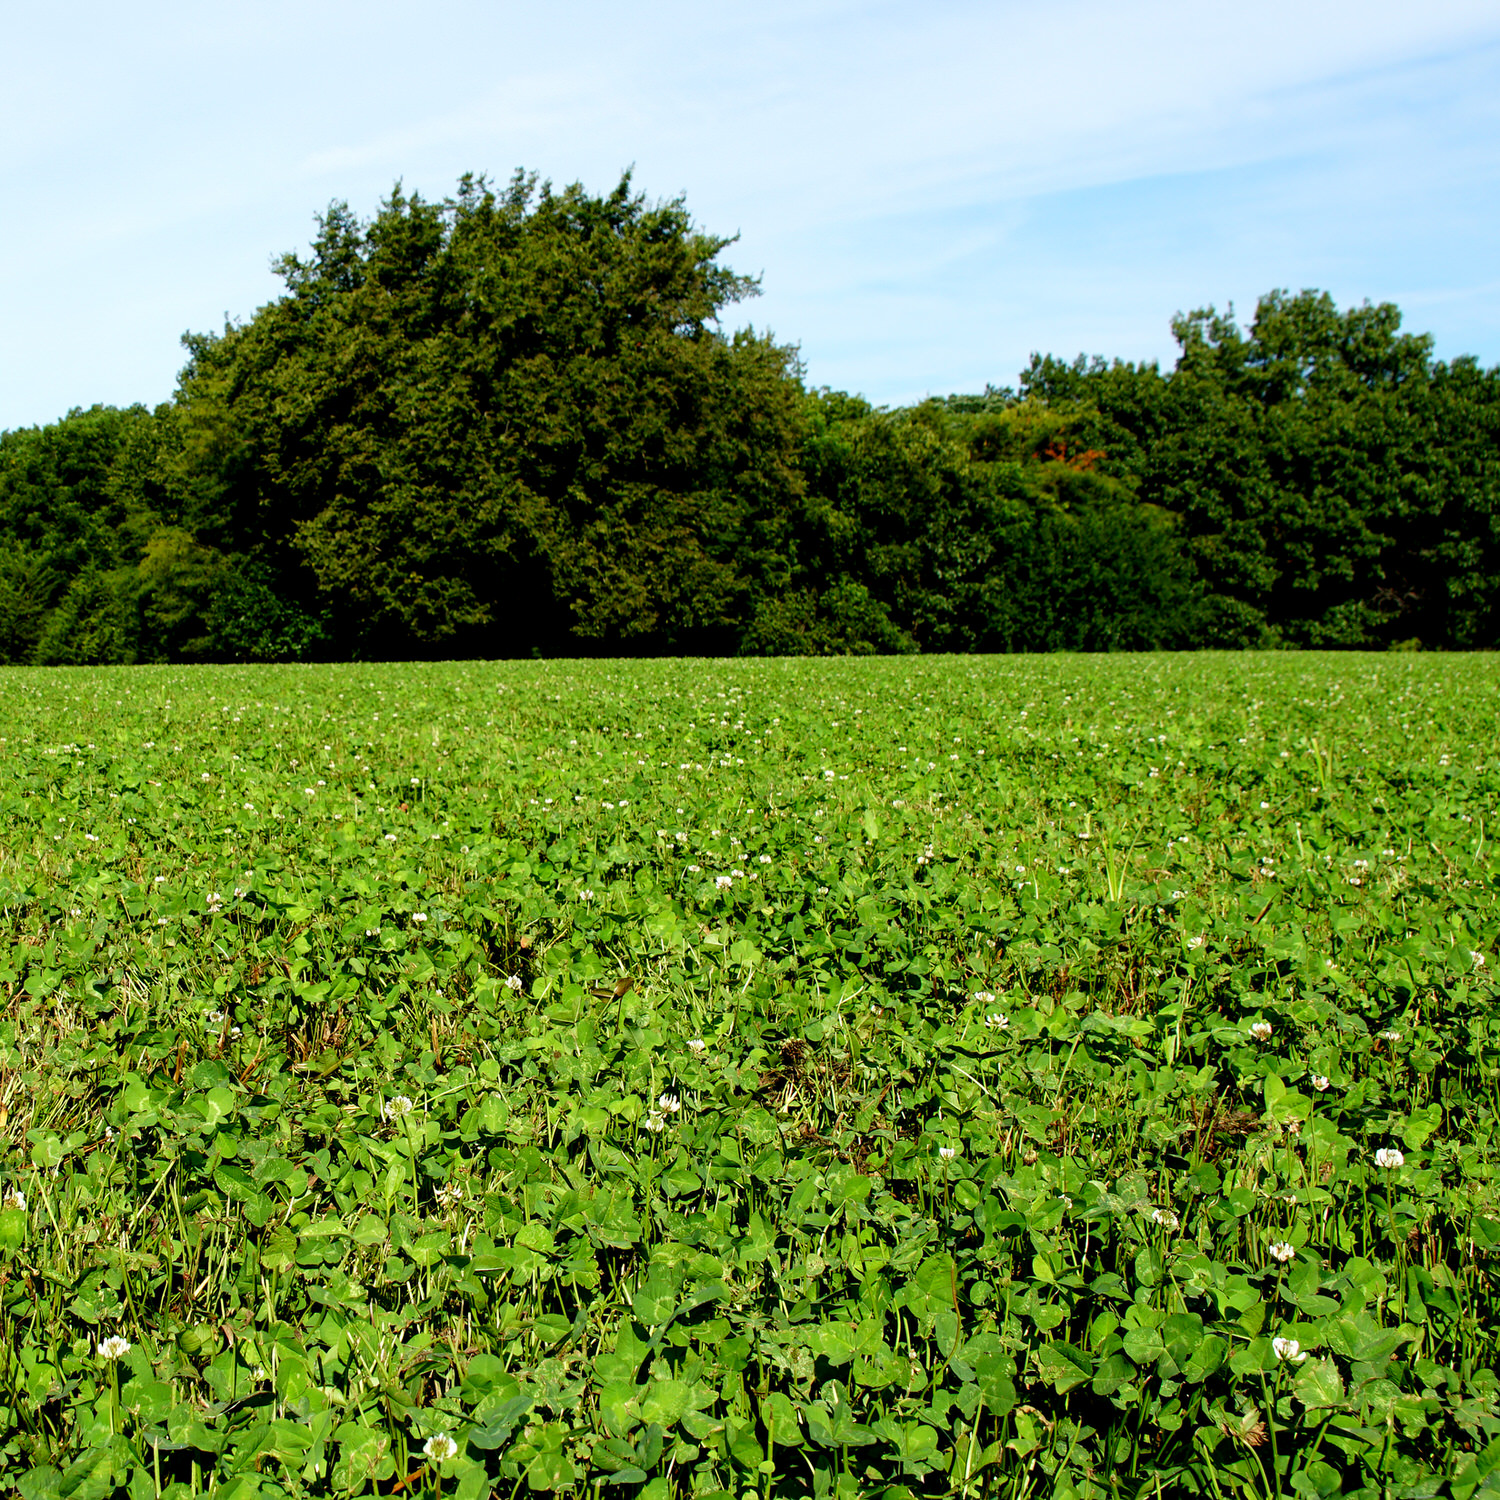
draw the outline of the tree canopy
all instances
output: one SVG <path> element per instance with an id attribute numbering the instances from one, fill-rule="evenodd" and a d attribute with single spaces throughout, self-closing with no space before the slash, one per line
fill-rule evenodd
<path id="1" fill-rule="evenodd" d="M 338 202 L 321 216 L 310 250 L 277 261 L 283 293 L 244 322 L 185 338 L 188 356 L 174 400 L 159 408 L 77 410 L 51 426 L 0 434 L 0 659 L 35 662 L 553 654 L 1154 649 L 1194 645 L 1495 646 L 1500 630 L 1500 376 L 1468 358 L 1442 364 L 1389 303 L 1341 310 L 1320 292 L 1269 293 L 1246 328 L 1210 307 L 1175 318 L 1175 368 L 1036 355 L 1019 386 L 884 411 L 845 393 L 805 389 L 797 349 L 722 320 L 758 286 L 720 261 L 731 242 L 698 229 L 680 200 L 651 203 L 626 178 L 601 197 L 517 173 L 503 190 L 470 176 L 442 203 L 396 189 L 367 222 Z"/>

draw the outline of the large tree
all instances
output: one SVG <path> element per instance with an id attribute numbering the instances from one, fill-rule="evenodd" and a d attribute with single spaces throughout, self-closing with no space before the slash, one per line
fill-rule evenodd
<path id="1" fill-rule="evenodd" d="M 1193 644 L 1201 626 L 1200 594 L 1171 514 L 1139 500 L 1130 485 L 1099 470 L 1105 455 L 1075 441 L 1082 426 L 1098 424 L 1098 413 L 1057 402 L 1017 401 L 1010 394 L 932 401 L 890 413 L 836 392 L 812 392 L 802 461 L 808 485 L 786 553 L 791 574 L 789 587 L 761 598 L 747 629 L 742 649 L 761 652 L 979 651 L 1145 649 Z"/>
<path id="2" fill-rule="evenodd" d="M 278 262 L 286 292 L 243 325 L 191 339 L 177 407 L 182 494 L 200 540 L 274 570 L 281 592 L 328 614 L 337 648 L 367 654 L 507 654 L 534 649 L 710 649 L 731 646 L 753 590 L 774 587 L 785 549 L 783 528 L 800 481 L 795 462 L 801 396 L 795 352 L 748 331 L 728 337 L 716 324 L 724 309 L 757 289 L 717 260 L 729 241 L 696 230 L 680 200 L 654 205 L 632 191 L 628 176 L 608 195 L 553 190 L 518 172 L 503 193 L 467 176 L 453 199 L 436 205 L 396 189 L 369 223 L 337 204 L 321 219 L 311 253 Z"/>
<path id="3" fill-rule="evenodd" d="M 1413 637 L 1435 645 L 1496 645 L 1496 599 L 1500 573 L 1500 375 L 1462 359 L 1449 366 L 1433 361 L 1430 338 L 1401 332 L 1401 312 L 1390 303 L 1339 310 L 1327 293 L 1267 294 L 1247 329 L 1210 307 L 1173 320 L 1181 354 L 1170 375 L 1149 366 L 1036 358 L 1022 383 L 1029 395 L 1049 402 L 1086 403 L 1099 417 L 1087 436 L 1110 455 L 1111 466 L 1138 481 L 1141 495 L 1179 516 L 1208 595 L 1210 640 L 1222 644 L 1377 645 Z"/>

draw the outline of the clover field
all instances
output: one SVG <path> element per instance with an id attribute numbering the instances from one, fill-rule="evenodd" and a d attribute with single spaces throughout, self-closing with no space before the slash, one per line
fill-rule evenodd
<path id="1" fill-rule="evenodd" d="M 813 1496 L 1500 1496 L 1497 913 L 1500 666 L 1492 656 L 1277 654 L 3 671 L 0 691 L 0 1490 L 33 1500 L 344 1495 Z"/>

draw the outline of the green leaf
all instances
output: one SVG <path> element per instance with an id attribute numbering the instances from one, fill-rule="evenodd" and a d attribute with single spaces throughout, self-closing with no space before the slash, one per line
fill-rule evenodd
<path id="1" fill-rule="evenodd" d="M 1309 1409 L 1335 1408 L 1345 1404 L 1345 1395 L 1343 1382 L 1336 1363 L 1330 1358 L 1305 1361 L 1299 1369 L 1293 1384 L 1293 1394 L 1302 1405 Z"/>
<path id="2" fill-rule="evenodd" d="M 1039 1376 L 1049 1383 L 1056 1392 L 1060 1394 L 1092 1378 L 1094 1371 L 1093 1362 L 1085 1352 L 1066 1342 L 1053 1341 L 1033 1351 Z"/>
<path id="3" fill-rule="evenodd" d="M 1013 1381 L 1014 1365 L 1008 1356 L 997 1353 L 980 1356 L 975 1364 L 975 1375 L 986 1409 L 992 1416 L 1003 1417 L 1015 1406 L 1017 1397 Z"/>
<path id="4" fill-rule="evenodd" d="M 22 1500 L 62 1500 L 61 1471 L 50 1465 L 40 1465 L 17 1477 L 15 1483 Z"/>
<path id="5" fill-rule="evenodd" d="M 676 1425 L 688 1407 L 690 1388 L 686 1382 L 673 1379 L 652 1379 L 639 1397 L 640 1418 L 643 1422 L 659 1424 L 666 1431 Z"/>
<path id="6" fill-rule="evenodd" d="M 1496 1439 L 1463 1465 L 1451 1481 L 1451 1489 L 1454 1500 L 1470 1500 L 1490 1476 L 1500 1471 L 1500 1439 Z"/>
<path id="7" fill-rule="evenodd" d="M 448 1252 L 451 1246 L 451 1236 L 445 1232 L 438 1231 L 421 1235 L 417 1240 L 405 1247 L 405 1254 L 420 1267 L 427 1268 L 439 1262 Z"/>
<path id="8" fill-rule="evenodd" d="M 632 1300 L 632 1309 L 637 1320 L 649 1328 L 658 1327 L 667 1322 L 676 1307 L 676 1291 L 670 1282 L 653 1276 L 638 1289 Z"/>
<path id="9" fill-rule="evenodd" d="M 1136 1366 L 1146 1366 L 1154 1364 L 1166 1351 L 1161 1329 L 1153 1325 L 1128 1328 L 1123 1337 L 1124 1352 Z"/>
<path id="10" fill-rule="evenodd" d="M 163 1381 L 132 1379 L 120 1388 L 121 1405 L 143 1425 L 153 1425 L 164 1421 L 173 1407 L 175 1398 L 171 1385 Z"/>
<path id="11" fill-rule="evenodd" d="M 1204 1338 L 1204 1325 L 1200 1316 L 1192 1313 L 1177 1313 L 1166 1318 L 1159 1328 L 1166 1353 L 1180 1371 L 1185 1369 L 1196 1353 Z"/>
<path id="12" fill-rule="evenodd" d="M 1292 1479 L 1293 1487 L 1298 1493 L 1315 1497 L 1325 1497 L 1341 1494 L 1343 1487 L 1343 1477 L 1338 1471 L 1322 1461 L 1314 1459 Z"/>
<path id="13" fill-rule="evenodd" d="M 1207 1334 L 1199 1342 L 1185 1363 L 1180 1366 L 1183 1378 L 1190 1384 L 1202 1383 L 1224 1363 L 1229 1351 L 1229 1346 L 1226 1340 L 1217 1335 Z"/>
<path id="14" fill-rule="evenodd" d="M 0 1250 L 11 1252 L 18 1250 L 25 1242 L 27 1231 L 27 1212 L 19 1208 L 0 1209 Z"/>
<path id="15" fill-rule="evenodd" d="M 575 1468 L 570 1458 L 562 1450 L 546 1449 L 532 1457 L 525 1469 L 525 1477 L 531 1488 L 542 1491 L 551 1491 L 564 1488 L 575 1483 L 577 1477 Z"/>
<path id="16" fill-rule="evenodd" d="M 284 1272 L 297 1262 L 298 1238 L 283 1225 L 266 1237 L 261 1246 L 261 1264 L 271 1270 L 279 1273 Z"/>

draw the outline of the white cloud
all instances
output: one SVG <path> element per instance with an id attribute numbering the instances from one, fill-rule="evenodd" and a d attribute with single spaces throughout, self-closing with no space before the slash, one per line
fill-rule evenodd
<path id="1" fill-rule="evenodd" d="M 743 235 L 730 263 L 765 276 L 766 298 L 741 310 L 803 345 L 811 375 L 889 398 L 1010 378 L 1030 347 L 1169 353 L 1165 319 L 1177 307 L 1319 278 L 1344 297 L 1406 293 L 1500 358 L 1498 295 L 1478 264 L 1500 210 L 1439 186 L 1494 182 L 1500 27 L 1492 1 L 1217 4 L 932 0 L 894 5 L 832 0 L 694 5 L 434 3 L 419 13 L 392 0 L 204 9 L 181 1 L 126 10 L 89 0 L 69 9 L 32 7 L 7 32 L 7 89 L 0 97 L 9 231 L 0 246 L 0 427 L 50 418 L 77 401 L 164 398 L 180 360 L 177 333 L 249 311 L 276 291 L 270 258 L 307 240 L 315 212 L 337 197 L 368 213 L 394 180 L 439 197 L 469 168 L 505 179 L 516 165 L 604 190 L 633 162 L 638 187 L 656 197 L 681 193 L 705 227 Z"/>

